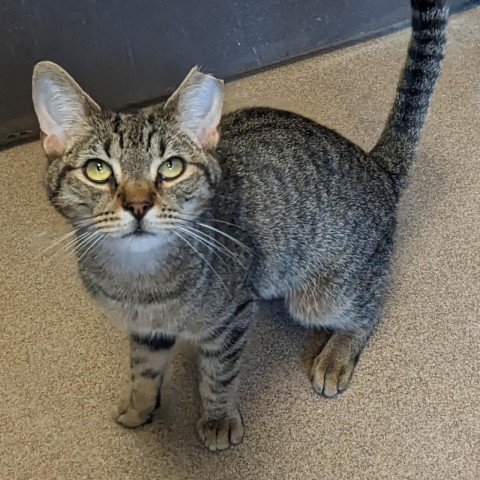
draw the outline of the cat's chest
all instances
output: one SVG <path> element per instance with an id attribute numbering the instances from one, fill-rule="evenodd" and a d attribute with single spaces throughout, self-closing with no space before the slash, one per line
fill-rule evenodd
<path id="1" fill-rule="evenodd" d="M 96 301 L 104 311 L 112 323 L 125 330 L 138 333 L 146 333 L 156 330 L 174 335 L 178 335 L 185 331 L 190 331 L 194 328 L 192 324 L 192 318 L 196 317 L 198 322 L 198 314 L 194 315 L 194 309 L 191 302 L 189 302 L 185 286 L 181 284 L 167 284 L 157 283 L 150 279 L 125 277 L 107 283 L 99 288 L 93 296 Z"/>
<path id="2" fill-rule="evenodd" d="M 133 304 L 127 304 L 119 302 L 105 301 L 99 301 L 100 304 L 110 321 L 118 327 L 129 332 L 134 332 L 140 334 L 148 334 L 155 331 L 176 336 L 182 335 L 185 332 L 193 330 L 189 320 L 191 317 L 187 308 L 179 302 L 168 302 L 164 303 L 147 305 Z"/>
<path id="3" fill-rule="evenodd" d="M 125 330 L 138 332 L 155 330 L 156 329 L 177 334 L 182 330 L 189 327 L 188 322 L 192 308 L 189 302 L 186 302 L 189 279 L 177 269 L 176 273 L 153 268 L 145 263 L 141 269 L 119 268 L 118 263 L 107 265 L 79 265 L 80 275 L 87 290 L 113 323 Z"/>

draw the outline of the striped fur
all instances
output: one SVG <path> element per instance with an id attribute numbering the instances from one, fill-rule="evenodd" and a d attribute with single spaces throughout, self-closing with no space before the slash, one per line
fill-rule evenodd
<path id="1" fill-rule="evenodd" d="M 378 159 L 391 173 L 400 190 L 404 186 L 411 165 L 414 159 L 421 131 L 427 114 L 428 108 L 441 67 L 446 39 L 446 26 L 448 18 L 448 11 L 445 0 L 412 0 L 412 23 L 413 33 L 408 51 L 408 56 L 401 82 L 398 89 L 393 109 L 379 141 L 372 151 L 371 156 Z"/>
<path id="2" fill-rule="evenodd" d="M 149 421 L 160 400 L 160 388 L 176 341 L 188 341 L 198 345 L 202 414 L 197 426 L 200 439 L 211 450 L 224 449 L 241 441 L 244 430 L 236 393 L 243 352 L 259 300 L 283 298 L 293 319 L 309 328 L 328 328 L 333 332 L 312 364 L 311 377 L 315 391 L 330 398 L 347 388 L 359 357 L 379 318 L 388 279 L 398 198 L 407 178 L 439 71 L 445 40 L 447 12 L 444 0 L 413 0 L 413 35 L 404 72 L 390 118 L 377 146 L 369 154 L 331 130 L 293 113 L 263 108 L 243 109 L 220 118 L 222 83 L 194 69 L 167 104 L 148 115 L 115 113 L 100 109 L 60 67 L 44 62 L 37 66 L 34 77 L 35 107 L 46 135 L 43 141 L 48 156 L 47 191 L 51 203 L 76 228 L 79 272 L 85 287 L 111 320 L 131 334 L 131 388 L 116 407 L 115 418 L 123 426 L 134 427 Z M 85 163 L 94 157 L 110 164 L 113 174 L 104 184 L 94 184 L 85 177 Z M 186 164 L 181 176 L 171 182 L 159 177 L 157 171 L 164 160 L 181 157 Z M 144 216 L 136 218 L 125 204 L 126 200 L 142 205 Z"/>
<path id="3" fill-rule="evenodd" d="M 172 350 L 175 343 L 175 338 L 160 335 L 152 336 L 141 336 L 133 334 L 130 342 L 131 360 L 131 388 L 127 395 L 119 401 L 116 407 L 115 418 L 122 425 L 129 428 L 141 425 L 149 421 L 160 402 L 160 390 L 166 370 L 170 362 Z"/>

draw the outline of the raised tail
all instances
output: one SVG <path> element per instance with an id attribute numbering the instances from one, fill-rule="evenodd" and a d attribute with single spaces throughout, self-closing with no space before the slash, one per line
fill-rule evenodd
<path id="1" fill-rule="evenodd" d="M 408 56 L 401 80 L 398 87 L 395 102 L 387 123 L 378 143 L 369 154 L 376 159 L 391 173 L 399 191 L 404 185 L 411 165 L 415 157 L 416 149 L 437 79 L 440 73 L 446 39 L 446 31 L 448 15 L 447 0 L 411 0 L 412 12 L 412 35 L 408 51 Z"/>

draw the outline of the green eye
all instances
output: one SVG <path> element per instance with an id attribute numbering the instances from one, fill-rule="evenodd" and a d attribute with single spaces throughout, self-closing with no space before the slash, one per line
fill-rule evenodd
<path id="1" fill-rule="evenodd" d="M 171 157 L 171 158 L 163 162 L 160 166 L 158 171 L 160 176 L 163 180 L 172 180 L 177 178 L 184 172 L 185 166 L 184 161 L 179 157 Z"/>
<path id="2" fill-rule="evenodd" d="M 102 160 L 95 159 L 87 162 L 84 168 L 84 173 L 87 178 L 91 181 L 97 183 L 105 183 L 110 180 L 113 174 L 111 166 Z"/>

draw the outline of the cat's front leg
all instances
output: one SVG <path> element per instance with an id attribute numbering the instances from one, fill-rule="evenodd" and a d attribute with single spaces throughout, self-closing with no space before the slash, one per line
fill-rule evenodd
<path id="1" fill-rule="evenodd" d="M 151 420 L 154 412 L 160 403 L 160 392 L 165 372 L 169 362 L 175 341 L 174 337 L 159 334 L 143 335 L 132 334 L 130 340 L 131 385 L 129 393 L 122 397 L 115 408 L 114 417 L 118 424 L 130 428 L 137 427 Z"/>
<path id="2" fill-rule="evenodd" d="M 203 413 L 197 424 L 198 435 L 207 448 L 213 451 L 222 450 L 241 442 L 244 434 L 244 427 L 238 404 L 237 389 L 241 358 L 255 307 L 254 303 L 249 301 L 238 306 L 233 315 L 227 319 L 213 331 L 213 333 L 202 342 L 200 353 L 200 370 L 201 374 L 200 393 L 202 401 Z"/>

